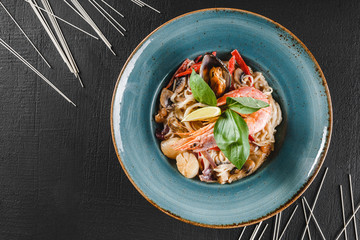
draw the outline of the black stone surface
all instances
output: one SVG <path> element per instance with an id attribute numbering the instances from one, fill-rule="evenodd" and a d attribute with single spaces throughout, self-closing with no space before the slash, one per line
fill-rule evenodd
<path id="1" fill-rule="evenodd" d="M 28 4 L 22 0 L 2 0 L 5 5 L 34 42 L 41 50 L 54 68 L 50 70 L 37 55 L 2 9 L 0 9 L 0 36 L 36 67 L 76 103 L 77 109 L 66 102 L 4 48 L 0 46 L 0 239 L 8 240 L 15 239 L 178 239 L 238 239 L 241 229 L 220 230 L 197 227 L 175 220 L 156 209 L 139 194 L 127 178 L 117 160 L 111 138 L 109 117 L 112 93 L 118 75 L 127 58 L 140 41 L 161 24 L 183 13 L 208 7 L 230 7 L 248 10 L 267 16 L 289 29 L 305 43 L 318 61 L 327 79 L 332 96 L 334 115 L 334 130 L 329 152 L 324 165 L 330 168 L 315 211 L 319 223 L 327 239 L 333 239 L 341 229 L 342 222 L 340 205 L 339 184 L 344 186 L 346 217 L 351 212 L 347 173 L 352 173 L 354 186 L 355 204 L 360 202 L 359 150 L 360 134 L 359 114 L 360 60 L 360 1 L 237 1 L 233 0 L 171 1 L 145 0 L 164 13 L 158 14 L 146 8 L 140 8 L 129 0 L 108 0 L 127 17 L 120 20 L 128 30 L 126 37 L 121 37 L 85 0 L 81 1 L 113 45 L 118 56 L 113 56 L 100 41 L 96 41 L 61 23 L 62 29 L 80 69 L 86 89 L 82 89 L 62 61 Z M 55 12 L 62 17 L 90 31 L 90 27 L 60 0 L 50 0 Z M 283 239 L 299 239 L 305 224 L 301 207 L 299 208 Z M 324 167 L 305 195 L 312 204 L 323 173 Z M 263 239 L 271 239 L 274 219 L 268 219 L 269 227 Z M 311 222 L 312 239 L 322 239 L 314 224 Z M 282 227 L 294 206 L 283 212 Z M 355 239 L 352 223 L 348 229 L 349 239 Z M 253 227 L 247 229 L 246 240 L 250 237 Z"/>

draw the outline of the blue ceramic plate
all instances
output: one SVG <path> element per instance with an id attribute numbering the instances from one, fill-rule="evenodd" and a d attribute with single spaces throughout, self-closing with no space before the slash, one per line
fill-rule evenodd
<path id="1" fill-rule="evenodd" d="M 178 219 L 197 225 L 209 227 L 226 228 L 248 225 L 264 220 L 283 210 L 296 200 L 306 189 L 315 177 L 323 162 L 329 145 L 332 126 L 332 111 L 330 97 L 326 81 L 320 68 L 313 56 L 301 41 L 289 31 L 277 23 L 260 15 L 236 9 L 205 9 L 180 16 L 162 25 L 143 40 L 131 54 L 121 72 L 114 91 L 111 112 L 111 123 L 114 146 L 123 169 L 137 190 L 151 203 L 164 212 Z M 274 97 L 280 104 L 283 112 L 284 120 L 278 128 L 276 150 L 259 170 L 249 177 L 227 185 L 207 184 L 194 179 L 186 179 L 177 170 L 173 161 L 166 158 L 159 149 L 159 143 L 154 136 L 155 128 L 154 117 L 158 103 L 159 93 L 185 58 L 193 58 L 206 52 L 217 51 L 220 56 L 228 54 L 232 49 L 238 49 L 248 64 L 253 68 L 262 72 L 274 90 Z"/>

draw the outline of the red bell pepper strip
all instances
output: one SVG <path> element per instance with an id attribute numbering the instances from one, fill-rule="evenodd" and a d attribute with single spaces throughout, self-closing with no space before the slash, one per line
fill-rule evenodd
<path id="1" fill-rule="evenodd" d="M 217 56 L 215 55 L 217 54 L 215 50 L 213 53 L 212 51 L 212 55 Z"/>
<path id="2" fill-rule="evenodd" d="M 251 75 L 250 71 L 248 67 L 241 56 L 239 52 L 236 49 L 230 53 L 234 56 L 235 56 L 236 61 L 239 65 L 240 67 L 246 75 Z"/>
<path id="3" fill-rule="evenodd" d="M 203 55 L 199 55 L 194 61 L 196 63 L 197 63 L 201 60 L 202 56 Z"/>
<path id="4" fill-rule="evenodd" d="M 252 142 L 254 142 L 255 141 L 253 137 L 250 135 L 249 134 L 248 139 Z"/>
<path id="5" fill-rule="evenodd" d="M 176 78 L 179 77 L 185 76 L 190 74 L 192 73 L 192 69 L 193 69 L 197 72 L 199 71 L 201 66 L 201 62 L 199 63 L 193 64 L 190 68 L 183 72 L 179 73 L 175 75 Z"/>
<path id="6" fill-rule="evenodd" d="M 167 89 L 171 87 L 177 74 L 182 72 L 186 70 L 186 68 L 190 61 L 189 59 L 186 59 L 177 70 L 174 75 L 171 79 L 166 87 Z"/>
<path id="7" fill-rule="evenodd" d="M 228 64 L 228 69 L 231 75 L 234 71 L 235 69 L 235 63 L 236 59 L 235 61 L 235 56 L 232 56 L 229 61 Z"/>
<path id="8" fill-rule="evenodd" d="M 216 147 L 208 149 L 209 150 L 221 151 L 219 147 Z"/>
<path id="9" fill-rule="evenodd" d="M 232 75 L 235 69 L 235 63 L 236 61 L 235 56 L 232 56 L 229 61 L 228 64 L 228 69 L 231 75 Z M 230 91 L 235 90 L 234 83 L 234 81 L 231 81 Z"/>

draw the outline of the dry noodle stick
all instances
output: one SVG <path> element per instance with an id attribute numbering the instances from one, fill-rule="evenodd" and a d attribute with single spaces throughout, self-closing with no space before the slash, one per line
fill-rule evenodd
<path id="1" fill-rule="evenodd" d="M 161 12 L 151 6 L 144 2 L 140 0 L 136 0 L 139 2 L 143 4 L 149 8 L 160 14 Z"/>
<path id="2" fill-rule="evenodd" d="M 238 240 L 242 240 L 241 239 L 247 227 L 246 225 L 244 228 L 243 226 L 243 229 L 238 239 Z"/>
<path id="3" fill-rule="evenodd" d="M 79 75 L 79 70 L 71 52 L 69 48 L 65 38 L 57 21 L 56 18 L 49 14 L 48 14 L 51 22 L 59 39 L 65 53 L 73 69 L 74 76 L 78 78 L 82 87 L 84 87 Z M 47 11 L 51 13 L 52 14 L 54 14 L 50 4 L 48 1 L 49 0 L 42 0 L 42 2 Z"/>
<path id="4" fill-rule="evenodd" d="M 312 217 L 316 225 L 320 232 L 323 239 L 326 240 L 326 239 L 316 219 L 313 213 L 313 212 L 310 207 L 305 197 L 303 197 L 303 201 L 304 201 L 309 210 L 310 214 Z"/>
<path id="5" fill-rule="evenodd" d="M 85 21 L 94 29 L 95 26 L 97 29 L 97 26 L 92 24 L 94 23 L 90 21 L 88 21 L 88 19 L 83 16 L 77 9 L 70 4 L 67 0 L 63 0 L 71 9 Z"/>
<path id="6" fill-rule="evenodd" d="M 312 212 L 315 208 L 319 195 L 320 192 L 322 188 L 322 186 L 324 182 L 328 169 L 329 168 L 326 168 L 322 179 L 318 190 L 314 201 L 311 209 Z M 312 215 L 310 215 L 308 219 L 306 221 L 306 225 L 303 233 L 301 239 L 302 240 L 304 239 L 305 233 L 307 231 L 309 231 L 308 225 L 311 219 Z M 310 235 L 310 232 L 307 233 Z"/>
<path id="7" fill-rule="evenodd" d="M 144 3 L 139 0 L 133 0 L 136 2 L 142 7 L 145 6 Z"/>
<path id="8" fill-rule="evenodd" d="M 94 4 L 96 4 L 101 11 L 102 9 L 102 12 L 106 14 L 112 21 L 113 19 L 113 23 L 114 21 L 119 27 L 125 31 L 127 30 L 115 19 L 102 7 L 101 7 L 99 3 L 94 0 L 92 0 Z"/>
<path id="9" fill-rule="evenodd" d="M 2 6 L 5 11 L 16 25 L 28 41 L 36 51 L 43 60 L 47 65 L 50 69 L 51 67 L 51 66 L 45 58 L 34 44 L 23 30 L 17 22 L 6 8 L 0 0 L 0 5 Z"/>
<path id="10" fill-rule="evenodd" d="M 71 1 L 75 7 L 80 13 L 87 21 L 88 23 L 98 35 L 105 44 L 114 55 L 116 55 L 116 53 L 112 50 L 112 46 L 110 43 L 104 35 L 84 9 L 81 5 L 77 0 L 71 0 Z"/>
<path id="11" fill-rule="evenodd" d="M 142 7 L 146 6 L 141 2 L 137 0 L 132 0 L 132 2 L 133 2 L 141 7 Z"/>
<path id="12" fill-rule="evenodd" d="M 99 13 L 113 26 L 123 37 L 124 35 L 121 31 L 121 30 L 117 28 L 105 14 L 95 5 L 93 1 L 89 0 L 88 0 Z"/>
<path id="13" fill-rule="evenodd" d="M 75 77 L 79 79 L 81 86 L 84 87 L 84 86 L 79 76 L 79 70 L 75 61 L 69 48 L 64 36 L 58 23 L 56 19 L 56 18 L 49 14 L 48 15 L 50 20 L 55 30 L 55 32 L 66 55 L 70 64 L 71 64 L 72 69 L 68 69 L 73 73 L 74 73 Z M 54 14 L 48 0 L 41 0 L 43 4 L 43 5 L 49 13 Z"/>
<path id="14" fill-rule="evenodd" d="M 97 2 L 95 1 L 97 0 L 92 0 L 98 7 L 99 8 L 104 12 L 102 13 L 104 13 L 114 22 L 122 29 L 126 32 L 126 29 L 113 17 Z"/>
<path id="15" fill-rule="evenodd" d="M 34 11 L 36 6 L 36 12 L 38 13 L 37 15 L 39 19 L 43 24 L 43 26 L 47 32 L 49 36 L 53 42 L 63 60 L 66 64 L 70 71 L 72 73 L 78 78 L 82 87 L 83 87 L 83 85 L 80 76 L 78 75 L 78 71 L 77 66 L 72 63 L 71 60 L 65 52 L 66 48 L 61 48 L 65 46 L 63 44 L 62 42 L 62 47 L 60 45 L 49 25 L 46 20 L 42 12 L 43 11 L 47 13 L 48 14 L 51 21 L 57 34 L 59 34 L 59 32 L 56 26 L 53 20 L 55 20 L 49 16 L 52 16 L 60 20 L 89 35 L 97 39 L 98 38 L 94 36 L 81 29 L 59 17 L 53 14 L 52 11 L 49 11 L 42 8 L 37 5 L 36 0 L 32 0 L 31 3 L 35 4 L 32 6 Z M 51 10 L 50 6 L 46 4 L 47 3 L 43 1 L 41 2 Z M 62 39 L 60 35 L 58 35 L 60 42 L 65 40 L 66 39 Z"/>
<path id="16" fill-rule="evenodd" d="M 113 7 L 105 1 L 103 0 L 101 0 L 102 2 L 115 12 L 120 16 L 124 18 L 124 15 L 123 15 Z"/>
<path id="17" fill-rule="evenodd" d="M 360 208 L 360 204 L 359 204 L 356 209 L 352 215 L 348 220 L 345 225 L 345 226 L 338 235 L 335 240 L 338 240 L 344 231 L 347 226 L 352 220 L 355 216 L 357 212 L 358 212 Z"/>
<path id="18" fill-rule="evenodd" d="M 263 221 L 262 221 L 258 224 L 257 225 L 254 230 L 250 238 L 250 240 L 254 240 L 259 229 L 260 228 Z"/>
<path id="19" fill-rule="evenodd" d="M 56 18 L 49 14 L 48 14 L 50 21 L 52 24 L 56 34 L 59 40 L 61 45 L 72 68 L 73 69 L 69 69 L 75 76 L 79 81 L 82 87 L 84 87 L 84 86 L 79 76 L 79 70 L 71 52 L 69 48 L 65 38 L 57 21 Z M 41 0 L 43 5 L 45 8 L 49 13 L 54 14 L 50 4 L 47 0 Z"/>
<path id="20" fill-rule="evenodd" d="M 307 216 L 305 207 L 304 202 L 303 200 L 302 202 L 302 206 L 305 219 L 305 220 L 308 219 Z M 311 240 L 311 236 L 309 228 L 307 230 L 309 240 Z"/>
<path id="21" fill-rule="evenodd" d="M 67 0 L 63 0 L 70 8 L 84 20 L 88 23 L 87 19 L 84 17 L 83 16 L 79 11 L 70 4 Z"/>
<path id="22" fill-rule="evenodd" d="M 75 7 L 78 11 L 98 35 L 108 48 L 115 54 L 112 50 L 112 47 L 110 43 L 106 38 L 104 35 L 92 19 L 87 13 L 81 5 L 77 0 L 71 0 L 71 1 Z"/>
<path id="23" fill-rule="evenodd" d="M 146 6 L 160 14 L 161 12 L 153 7 L 144 2 L 143 2 L 140 0 L 139 1 L 141 2 Z"/>
<path id="24" fill-rule="evenodd" d="M 350 192 L 351 198 L 351 200 L 352 210 L 354 214 L 354 205 L 353 190 L 352 185 L 351 176 L 350 174 L 348 175 L 349 183 Z M 354 227 L 356 240 L 358 240 L 358 235 L 356 222 L 356 218 L 354 218 Z"/>
<path id="25" fill-rule="evenodd" d="M 94 29 L 98 27 L 95 24 L 94 26 L 92 21 L 88 21 L 88 19 L 87 19 L 75 8 L 66 0 L 63 0 L 71 9 L 85 21 Z M 112 49 L 110 49 L 111 50 L 112 52 Z M 110 47 L 111 48 L 111 44 Z M 80 79 L 80 76 L 79 77 Z"/>
<path id="26" fill-rule="evenodd" d="M 57 50 L 65 63 L 68 67 L 70 70 L 71 68 L 71 66 L 64 52 L 56 38 L 54 34 L 44 16 L 40 10 L 39 12 L 38 6 L 36 2 L 32 0 L 28 1 L 26 0 L 24 0 L 28 2 L 44 28 L 54 45 Z"/>
<path id="27" fill-rule="evenodd" d="M 280 236 L 278 240 L 282 240 L 281 239 L 285 232 L 295 213 L 298 207 L 298 205 L 296 205 L 296 206 L 288 220 Z"/>
<path id="28" fill-rule="evenodd" d="M 259 240 L 261 239 L 265 232 L 268 226 L 268 224 L 266 224 L 261 234 L 258 239 Z"/>
<path id="29" fill-rule="evenodd" d="M 342 185 L 339 186 L 340 188 L 341 204 L 342 211 L 342 215 L 344 227 L 345 231 L 344 230 L 345 238 L 347 240 L 347 231 L 345 225 L 346 221 L 345 223 L 346 219 L 345 221 L 345 214 L 344 207 L 343 196 Z"/>
<path id="30" fill-rule="evenodd" d="M 139 2 L 135 0 L 131 0 L 131 1 L 141 7 L 145 6 L 143 5 L 145 4 L 139 3 Z"/>
<path id="31" fill-rule="evenodd" d="M 275 218 L 274 228 L 273 233 L 273 240 L 276 240 L 276 233 L 278 218 L 278 213 Z"/>
<path id="32" fill-rule="evenodd" d="M 281 220 L 282 212 L 281 213 L 280 211 L 277 225 L 276 236 L 276 240 L 278 240 L 278 236 L 280 227 Z"/>
<path id="33" fill-rule="evenodd" d="M 254 229 L 249 240 L 253 240 L 254 235 L 255 231 L 256 233 L 259 226 L 259 224 L 257 224 Z"/>
<path id="34" fill-rule="evenodd" d="M 45 77 L 35 68 L 28 62 L 18 53 L 12 48 L 2 39 L 0 37 L 0 44 L 6 48 L 8 50 L 22 62 L 28 67 L 42 79 L 51 87 L 65 99 L 74 106 L 76 107 L 76 105 L 64 94 L 54 85 Z"/>
<path id="35" fill-rule="evenodd" d="M 80 31 L 97 40 L 98 40 L 98 37 L 95 36 L 82 29 L 67 21 L 49 12 L 43 8 L 39 7 L 41 6 L 36 5 L 31 1 L 33 0 L 24 0 L 27 2 L 31 5 L 33 4 L 35 6 L 31 6 L 38 9 L 56 18 L 70 26 Z"/>

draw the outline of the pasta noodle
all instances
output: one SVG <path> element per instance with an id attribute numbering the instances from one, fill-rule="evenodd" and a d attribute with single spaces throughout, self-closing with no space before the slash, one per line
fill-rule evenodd
<path id="1" fill-rule="evenodd" d="M 265 160 L 269 153 L 274 150 L 276 127 L 282 122 L 282 113 L 279 105 L 272 97 L 273 90 L 270 86 L 261 72 L 254 72 L 250 69 L 251 75 L 245 75 L 240 68 L 236 68 L 233 74 L 233 89 L 239 89 L 251 86 L 261 91 L 268 100 L 271 111 L 269 119 L 261 130 L 252 135 L 253 140 L 250 145 L 250 155 L 242 169 L 237 169 L 225 156 L 219 149 L 209 149 L 204 152 L 194 150 L 193 154 L 197 157 L 200 168 L 203 174 L 199 176 L 201 181 L 211 182 L 216 181 L 222 184 L 232 182 L 238 180 L 251 174 L 257 170 Z M 193 96 L 189 84 L 189 75 L 181 78 L 176 78 L 169 92 L 171 93 L 169 106 L 165 104 L 166 100 L 160 98 L 159 112 L 155 118 L 156 122 L 163 123 L 164 128 L 161 137 L 164 142 L 170 139 L 175 139 L 179 141 L 190 134 L 194 133 L 198 130 L 208 126 L 216 121 L 216 118 L 203 121 L 198 121 L 182 122 L 185 116 L 198 109 L 207 105 L 197 102 Z M 190 60 L 186 67 L 187 70 L 196 63 Z M 211 176 L 203 172 L 209 169 L 211 172 Z M 166 109 L 166 112 L 161 109 Z"/>

